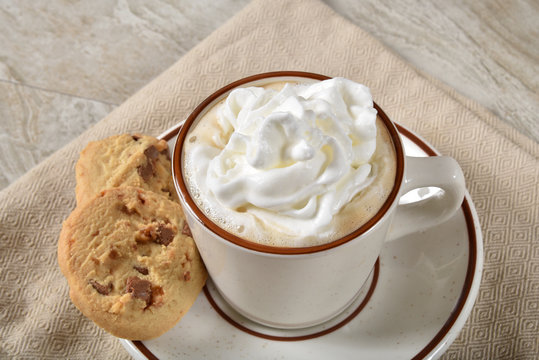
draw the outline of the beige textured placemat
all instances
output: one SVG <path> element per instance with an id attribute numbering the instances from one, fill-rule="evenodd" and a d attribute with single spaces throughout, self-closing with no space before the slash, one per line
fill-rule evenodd
<path id="1" fill-rule="evenodd" d="M 69 301 L 67 283 L 58 270 L 56 258 L 56 244 L 62 221 L 75 206 L 74 187 L 74 166 L 79 152 L 88 141 L 123 132 L 142 132 L 156 134 L 182 120 L 206 96 L 227 82 L 255 73 L 274 70 L 305 70 L 332 76 L 344 76 L 364 83 L 372 89 L 375 100 L 392 118 L 419 133 L 443 153 L 455 157 L 463 167 L 468 187 L 478 212 L 484 234 L 485 262 L 483 281 L 474 310 L 460 335 L 443 357 L 449 359 L 532 359 L 539 351 L 539 269 L 538 144 L 522 136 L 476 104 L 417 72 L 361 29 L 351 24 L 317 1 L 266 1 L 256 0 L 162 74 L 97 124 L 0 193 L 0 358 L 129 358 L 118 340 L 102 331 L 83 317 Z"/>

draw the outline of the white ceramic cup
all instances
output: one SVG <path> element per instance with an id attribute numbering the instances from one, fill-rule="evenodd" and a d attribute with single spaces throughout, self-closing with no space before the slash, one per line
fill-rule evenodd
<path id="1" fill-rule="evenodd" d="M 465 190 L 464 178 L 458 163 L 453 159 L 445 156 L 422 158 L 405 157 L 402 143 L 395 126 L 381 109 L 375 104 L 379 116 L 387 127 L 395 147 L 397 162 L 395 183 L 388 199 L 377 214 L 365 224 L 347 236 L 323 245 L 299 248 L 272 247 L 244 240 L 223 230 L 204 215 L 191 198 L 182 175 L 182 150 L 189 130 L 205 112 L 225 97 L 235 87 L 258 86 L 277 81 L 289 81 L 310 82 L 323 80 L 328 78 L 317 74 L 297 72 L 274 72 L 251 76 L 232 83 L 217 91 L 200 104 L 187 119 L 179 133 L 173 152 L 173 174 L 175 183 L 191 232 L 214 284 L 225 300 L 237 311 L 251 320 L 268 326 L 282 328 L 302 328 L 322 323 L 337 315 L 353 302 L 363 284 L 369 276 L 385 241 L 434 226 L 450 218 L 462 204 Z M 411 190 L 423 187 L 440 187 L 443 191 L 438 195 L 414 204 L 399 205 L 399 198 Z"/>

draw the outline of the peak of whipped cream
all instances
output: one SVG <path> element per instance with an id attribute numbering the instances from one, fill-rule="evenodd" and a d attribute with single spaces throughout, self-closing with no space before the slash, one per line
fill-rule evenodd
<path id="1" fill-rule="evenodd" d="M 233 90 L 217 110 L 215 119 L 218 131 L 214 131 L 210 140 L 196 143 L 191 150 L 190 161 L 197 164 L 194 178 L 198 188 L 196 197 L 204 199 L 203 207 L 217 214 L 223 221 L 241 225 L 236 227 L 242 230 L 260 226 L 274 230 L 286 236 L 306 238 L 324 236 L 332 232 L 331 219 L 365 187 L 369 185 L 374 175 L 370 160 L 376 148 L 376 115 L 370 90 L 365 86 L 343 78 L 335 78 L 311 84 L 299 84 L 287 83 L 280 89 L 257 87 L 240 88 Z"/>

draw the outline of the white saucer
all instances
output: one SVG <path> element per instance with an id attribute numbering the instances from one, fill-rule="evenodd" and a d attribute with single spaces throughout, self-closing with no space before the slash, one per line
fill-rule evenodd
<path id="1" fill-rule="evenodd" d="M 130 341 L 121 339 L 122 344 L 135 359 L 310 359 L 436 359 L 445 351 L 458 335 L 470 313 L 478 292 L 483 264 L 482 238 L 477 215 L 469 194 L 466 194 L 465 202 L 455 216 L 446 223 L 424 232 L 411 235 L 386 244 L 379 258 L 379 272 L 370 297 L 363 295 L 349 309 L 342 321 L 299 333 L 291 331 L 269 329 L 246 320 L 229 308 L 212 288 L 211 280 L 190 310 L 174 328 L 159 338 L 147 341 Z M 436 150 L 420 137 L 403 127 L 397 126 L 405 144 L 406 155 L 423 156 L 439 154 Z M 177 126 L 160 135 L 172 146 L 179 128 Z M 434 189 L 419 191 L 410 197 L 417 198 L 429 197 Z"/>

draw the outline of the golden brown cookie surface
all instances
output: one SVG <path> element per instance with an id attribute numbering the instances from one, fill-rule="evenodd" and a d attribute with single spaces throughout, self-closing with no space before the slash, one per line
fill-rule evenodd
<path id="1" fill-rule="evenodd" d="M 91 199 L 101 191 L 105 189 L 122 186 L 134 186 L 153 191 L 163 195 L 172 200 L 177 200 L 172 179 L 170 158 L 167 142 L 150 136 L 121 134 L 109 137 L 98 141 L 90 142 L 82 152 L 76 166 L 76 178 L 77 182 L 76 191 L 77 204 L 80 204 Z"/>
<path id="2" fill-rule="evenodd" d="M 204 285 L 207 274 L 189 231 L 180 205 L 152 192 L 133 187 L 107 189 L 93 199 L 77 207 L 64 223 L 58 244 L 58 259 L 61 270 L 68 280 L 71 299 L 80 311 L 102 328 L 116 336 L 134 340 L 141 340 L 157 337 L 173 327 L 192 305 Z"/>

